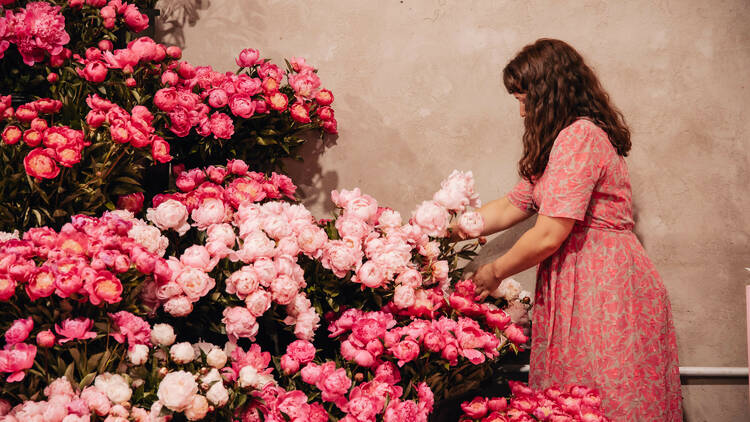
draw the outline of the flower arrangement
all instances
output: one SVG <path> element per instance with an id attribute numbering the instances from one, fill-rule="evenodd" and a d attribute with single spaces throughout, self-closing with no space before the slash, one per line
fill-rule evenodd
<path id="1" fill-rule="evenodd" d="M 194 66 L 182 60 L 179 47 L 162 45 L 149 38 L 134 35 L 149 26 L 149 20 L 136 3 L 119 0 L 6 2 L 1 5 L 6 16 L 0 17 L 0 66 L 7 77 L 0 79 L 1 137 L 0 152 L 6 165 L 0 168 L 0 230 L 10 230 L 49 225 L 59 228 L 74 214 L 100 215 L 103 211 L 114 209 L 120 197 L 142 193 L 147 199 L 167 188 L 171 163 L 182 163 L 191 166 L 201 163 L 220 164 L 239 156 L 265 174 L 282 167 L 284 158 L 300 158 L 298 151 L 311 132 L 336 134 L 337 124 L 332 107 L 333 93 L 323 88 L 315 69 L 302 58 L 291 58 L 284 70 L 262 57 L 256 49 L 245 49 L 237 56 L 238 72 L 219 73 L 208 66 Z M 141 6 L 152 7 L 154 1 L 143 1 Z"/>

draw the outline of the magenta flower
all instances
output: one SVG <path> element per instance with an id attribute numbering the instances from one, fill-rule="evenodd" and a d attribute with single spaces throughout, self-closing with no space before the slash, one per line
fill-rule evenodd
<path id="1" fill-rule="evenodd" d="M 63 50 L 63 46 L 70 41 L 70 36 L 65 30 L 65 19 L 60 13 L 60 7 L 51 5 L 46 2 L 33 2 L 27 4 L 25 8 L 14 14 L 8 12 L 7 16 L 9 25 L 13 34 L 11 41 L 16 44 L 25 64 L 30 66 L 44 60 L 46 54 L 55 55 L 60 54 Z"/>
<path id="2" fill-rule="evenodd" d="M 25 376 L 24 370 L 32 368 L 37 349 L 36 346 L 24 343 L 19 343 L 12 345 L 6 345 L 5 349 L 0 352 L 0 371 L 11 373 L 6 380 L 8 382 L 15 382 L 23 380 Z"/>
<path id="3" fill-rule="evenodd" d="M 92 331 L 89 331 L 93 325 L 93 320 L 86 318 L 81 317 L 73 319 L 67 319 L 63 321 L 61 325 L 56 323 L 55 328 L 56 333 L 64 338 L 59 339 L 59 344 L 63 344 L 69 341 L 76 340 L 84 340 L 96 337 L 96 333 Z"/>

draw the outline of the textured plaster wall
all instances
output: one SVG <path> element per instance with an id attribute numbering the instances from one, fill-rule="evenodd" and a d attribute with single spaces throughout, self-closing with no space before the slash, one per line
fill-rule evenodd
<path id="1" fill-rule="evenodd" d="M 242 48 L 253 47 L 280 64 L 282 57 L 302 56 L 317 67 L 325 86 L 333 91 L 340 135 L 322 155 L 317 148 L 307 148 L 305 166 L 291 165 L 292 173 L 306 195 L 305 203 L 321 218 L 332 209 L 327 194 L 332 189 L 358 187 L 405 215 L 436 190 L 441 179 L 454 168 L 473 170 L 480 195 L 487 201 L 505 194 L 517 179 L 515 165 L 520 155 L 522 126 L 515 102 L 501 86 L 500 70 L 522 46 L 542 36 L 567 40 L 587 58 L 632 127 L 634 147 L 628 161 L 632 177 L 638 235 L 661 273 L 671 298 L 682 366 L 746 366 L 744 286 L 750 279 L 744 268 L 750 265 L 750 198 L 748 194 L 750 118 L 748 92 L 750 57 L 750 3 L 746 0 L 710 1 L 449 1 L 445 0 L 305 1 L 203 0 L 198 15 L 162 36 L 184 45 L 184 57 L 193 64 L 209 64 L 220 70 L 235 70 L 233 58 Z M 748 421 L 748 380 L 689 380 L 684 389 L 686 421 Z M 510 246 L 524 227 L 501 234 L 491 241 L 481 259 L 488 259 Z M 533 270 L 518 276 L 530 290 L 533 286 Z"/>

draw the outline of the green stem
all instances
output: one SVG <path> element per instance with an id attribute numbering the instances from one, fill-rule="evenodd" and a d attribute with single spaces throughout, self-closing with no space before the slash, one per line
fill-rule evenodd
<path id="1" fill-rule="evenodd" d="M 115 167 L 121 158 L 125 155 L 126 151 L 124 148 L 122 151 L 117 157 L 113 163 L 109 168 L 102 178 L 101 179 L 103 183 Z"/>

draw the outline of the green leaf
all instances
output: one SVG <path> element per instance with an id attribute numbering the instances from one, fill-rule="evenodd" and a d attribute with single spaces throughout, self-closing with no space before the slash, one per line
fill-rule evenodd
<path id="1" fill-rule="evenodd" d="M 79 384 L 79 390 L 81 390 L 90 385 L 94 380 L 97 374 L 96 372 L 91 372 L 84 377 Z"/>
<path id="2" fill-rule="evenodd" d="M 75 363 L 71 362 L 67 367 L 65 371 L 64 376 L 72 383 L 70 384 L 75 384 L 75 380 L 73 375 L 75 367 Z"/>

